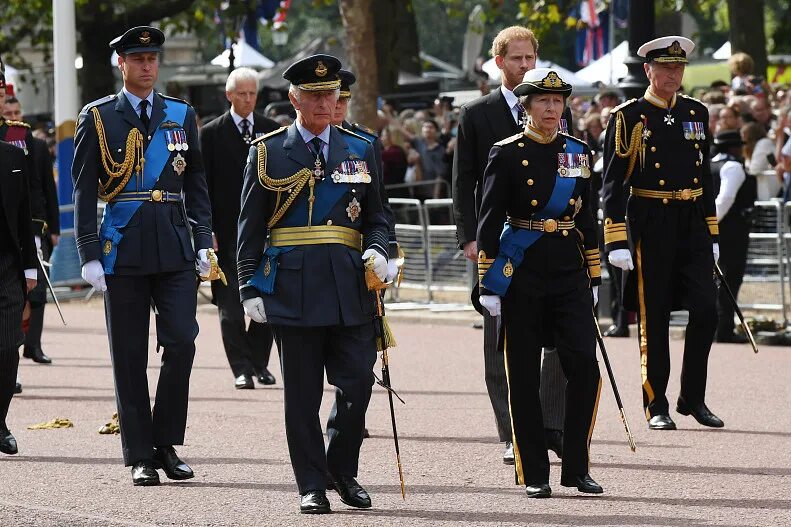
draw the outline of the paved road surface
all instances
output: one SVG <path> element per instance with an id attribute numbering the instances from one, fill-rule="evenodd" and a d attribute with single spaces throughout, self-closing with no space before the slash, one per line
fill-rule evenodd
<path id="1" fill-rule="evenodd" d="M 607 492 L 601 497 L 583 497 L 559 485 L 559 465 L 553 461 L 551 479 L 554 495 L 552 500 L 529 500 L 513 482 L 513 469 L 502 465 L 492 415 L 483 380 L 482 332 L 467 326 L 393 321 L 399 347 L 391 352 L 393 382 L 408 403 L 396 409 L 408 492 L 406 501 L 401 500 L 394 460 L 386 394 L 376 386 L 367 421 L 373 437 L 364 442 L 359 480 L 371 492 L 374 508 L 368 511 L 351 510 L 330 493 L 334 515 L 308 518 L 297 513 L 298 502 L 284 435 L 281 385 L 252 391 L 235 391 L 222 349 L 216 315 L 210 306 L 201 306 L 197 356 L 193 370 L 187 444 L 178 450 L 196 471 L 196 479 L 149 488 L 134 488 L 120 457 L 119 437 L 96 434 L 113 412 L 115 403 L 101 302 L 65 304 L 68 327 L 57 327 L 55 310 L 48 308 L 44 347 L 55 363 L 44 367 L 22 358 L 24 393 L 13 400 L 8 423 L 20 443 L 19 456 L 0 456 L 0 526 L 210 525 L 433 526 L 501 525 L 730 526 L 791 525 L 791 384 L 791 352 L 786 348 L 764 347 L 756 357 L 746 346 L 717 345 L 711 354 L 709 406 L 727 422 L 724 431 L 705 430 L 689 418 L 674 415 L 681 430 L 674 432 L 648 432 L 641 412 L 637 339 L 608 339 L 610 353 L 638 446 L 637 454 L 629 452 L 610 388 L 605 380 L 593 442 L 591 473 Z M 63 416 L 76 423 L 73 429 L 29 431 L 25 426 Z M 681 341 L 672 341 L 674 371 L 669 392 L 672 401 L 677 396 Z M 152 333 L 150 381 L 153 386 L 157 373 Z M 327 415 L 332 391 L 327 390 L 323 411 Z M 280 372 L 273 359 L 272 370 L 280 383 Z"/>

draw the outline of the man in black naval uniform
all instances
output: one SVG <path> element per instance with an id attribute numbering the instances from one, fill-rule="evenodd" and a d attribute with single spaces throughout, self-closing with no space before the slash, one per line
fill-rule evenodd
<path id="1" fill-rule="evenodd" d="M 388 227 L 379 196 L 379 176 L 371 143 L 353 133 L 331 125 L 332 113 L 338 96 L 340 61 L 330 55 L 313 55 L 291 65 L 282 75 L 291 82 L 289 97 L 298 114 L 294 124 L 257 140 L 251 148 L 243 185 L 237 256 L 241 299 L 246 313 L 259 323 L 270 321 L 280 353 L 283 374 L 286 431 L 290 455 L 300 495 L 301 513 L 330 513 L 325 489 L 334 487 L 345 504 L 365 509 L 371 506 L 370 496 L 356 481 L 365 413 L 371 396 L 376 348 L 373 322 L 374 304 L 364 278 L 364 262 L 370 261 L 376 276 L 385 280 L 387 272 Z M 325 369 L 328 382 L 336 387 L 336 412 L 329 420 L 326 453 L 318 413 L 322 397 Z"/>
<path id="2" fill-rule="evenodd" d="M 714 139 L 715 156 L 711 159 L 711 168 L 720 238 L 721 256 L 719 263 L 725 279 L 736 298 L 745 272 L 751 222 L 751 215 L 757 196 L 757 185 L 755 177 L 747 174 L 744 168 L 742 153 L 743 142 L 739 130 L 727 130 L 717 134 Z M 734 307 L 725 287 L 720 286 L 717 302 L 718 310 L 718 323 L 715 338 L 717 342 L 744 343 L 748 342 L 747 336 L 734 333 Z"/>
<path id="3" fill-rule="evenodd" d="M 520 97 L 528 118 L 523 132 L 494 143 L 485 172 L 477 238 L 481 303 L 492 316 L 501 316 L 505 334 L 504 358 L 508 381 L 509 405 L 513 429 L 516 482 L 525 486 L 529 498 L 550 498 L 549 475 L 550 469 L 540 394 L 541 347 L 554 343 L 567 380 L 561 484 L 586 493 L 603 493 L 602 489 L 588 474 L 590 442 L 596 418 L 601 382 L 596 356 L 594 307 L 601 278 L 599 246 L 590 194 L 592 156 L 587 144 L 558 131 L 558 120 L 572 88 L 553 70 L 540 67 L 526 72 L 523 82 L 516 86 L 513 93 Z"/>
<path id="4" fill-rule="evenodd" d="M 692 416 L 704 426 L 721 427 L 724 423 L 710 411 L 705 403 L 708 358 L 717 321 L 713 266 L 719 255 L 717 218 L 709 162 L 710 133 L 707 108 L 697 100 L 677 94 L 693 43 L 684 37 L 670 36 L 652 40 L 639 48 L 638 54 L 647 60 L 643 67 L 651 84 L 640 100 L 633 99 L 615 108 L 606 133 L 603 186 L 605 246 L 610 263 L 624 270 L 623 304 L 626 309 L 638 312 L 643 403 L 650 430 L 671 430 L 677 428 L 670 416 L 666 391 L 670 369 L 668 334 L 670 311 L 683 308 L 689 311 L 677 412 Z"/>
<path id="5" fill-rule="evenodd" d="M 209 195 L 212 205 L 212 221 L 220 266 L 224 269 L 235 269 L 237 230 L 243 174 L 250 144 L 254 139 L 279 128 L 277 123 L 254 111 L 258 90 L 257 72 L 249 68 L 236 68 L 229 76 L 226 83 L 226 96 L 231 104 L 231 109 L 204 126 L 199 133 Z M 235 380 L 234 384 L 237 389 L 254 389 L 253 376 L 260 384 L 269 385 L 276 383 L 268 368 L 273 339 L 270 326 L 253 321 L 247 326 L 239 297 L 235 273 L 227 274 L 227 286 L 218 281 L 212 281 L 212 292 L 218 308 L 223 345 Z"/>
<path id="6" fill-rule="evenodd" d="M 470 262 L 477 262 L 477 250 L 476 234 L 483 191 L 484 172 L 493 143 L 522 131 L 525 112 L 512 90 L 522 81 L 526 72 L 535 68 L 539 44 L 532 31 L 523 26 L 511 26 L 501 31 L 494 39 L 491 51 L 501 71 L 502 83 L 500 88 L 463 106 L 460 111 L 457 140 L 452 169 L 453 209 L 459 245 Z M 493 409 L 500 441 L 506 444 L 503 459 L 504 464 L 514 464 L 511 424 L 508 407 L 507 383 L 503 359 L 503 341 L 498 318 L 489 316 L 488 311 L 477 309 L 484 317 L 484 349 L 485 381 Z M 548 445 L 558 456 L 562 455 L 562 431 L 564 419 L 564 393 L 566 381 L 557 354 L 550 348 L 545 350 L 542 371 L 541 395 Z M 561 132 L 573 130 L 570 109 L 566 107 L 558 124 Z M 473 304 L 477 303 L 478 293 L 473 291 Z"/>
<path id="7" fill-rule="evenodd" d="M 173 445 L 183 445 L 187 414 L 189 381 L 198 330 L 196 318 L 196 264 L 203 278 L 217 272 L 212 260 L 211 217 L 194 111 L 186 102 L 154 92 L 164 35 L 159 29 L 143 26 L 132 28 L 109 44 L 117 52 L 124 85 L 121 92 L 90 103 L 81 110 L 77 127 L 73 168 L 76 238 L 84 279 L 105 295 L 105 308 L 114 376 L 124 461 L 132 470 L 133 485 L 159 485 L 158 467 L 171 479 L 193 478 L 192 469 L 178 458 Z M 152 305 L 156 314 L 158 348 L 164 348 L 154 406 L 151 410 L 146 370 L 148 355 L 149 316 Z M 96 214 L 97 196 L 107 203 L 100 231 L 97 235 Z"/>

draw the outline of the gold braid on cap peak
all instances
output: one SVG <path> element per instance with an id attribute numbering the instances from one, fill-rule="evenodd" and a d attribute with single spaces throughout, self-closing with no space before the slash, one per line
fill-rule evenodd
<path id="1" fill-rule="evenodd" d="M 267 155 L 266 144 L 262 141 L 256 145 L 257 151 L 257 174 L 261 185 L 267 190 L 276 192 L 275 212 L 266 224 L 271 229 L 285 214 L 306 184 L 309 183 L 310 190 L 309 203 L 309 212 L 308 227 L 311 223 L 313 203 L 315 199 L 313 195 L 314 181 L 313 174 L 309 169 L 305 168 L 286 178 L 276 179 L 269 177 L 266 173 Z M 285 202 L 280 207 L 281 196 L 284 191 L 289 194 Z"/>
<path id="2" fill-rule="evenodd" d="M 615 145 L 614 153 L 621 158 L 629 158 L 629 164 L 624 178 L 624 182 L 628 180 L 632 173 L 639 153 L 641 162 L 641 168 L 644 167 L 645 151 L 645 144 L 643 136 L 644 126 L 642 122 L 637 122 L 632 130 L 631 137 L 627 135 L 625 120 L 623 112 L 617 112 L 616 117 Z M 627 143 L 628 147 L 623 149 Z"/>
<path id="3" fill-rule="evenodd" d="M 90 109 L 94 116 L 96 130 L 99 142 L 102 164 L 109 179 L 106 184 L 102 183 L 100 178 L 98 197 L 106 202 L 112 200 L 127 184 L 133 172 L 142 174 L 145 161 L 143 151 L 143 135 L 137 128 L 132 128 L 127 136 L 124 160 L 119 163 L 115 161 L 108 146 L 102 122 L 98 108 L 94 107 Z M 109 188 L 117 178 L 121 178 L 113 190 Z"/>

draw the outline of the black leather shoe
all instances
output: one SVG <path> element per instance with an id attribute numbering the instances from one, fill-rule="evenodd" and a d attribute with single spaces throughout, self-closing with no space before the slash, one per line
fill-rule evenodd
<path id="1" fill-rule="evenodd" d="M 35 348 L 25 347 L 23 351 L 23 357 L 32 359 L 34 362 L 42 364 L 51 364 L 52 362 L 48 356 L 44 354 L 43 350 L 39 347 Z"/>
<path id="2" fill-rule="evenodd" d="M 4 426 L 0 426 L 0 452 L 10 455 L 13 455 L 18 453 L 17 443 L 14 437 L 11 433 L 9 429 L 3 425 Z"/>
<path id="3" fill-rule="evenodd" d="M 559 459 L 562 459 L 563 451 L 563 433 L 561 430 L 549 429 L 545 429 L 545 437 L 547 448 L 555 453 Z"/>
<path id="4" fill-rule="evenodd" d="M 336 490 L 340 497 L 342 502 L 350 506 L 358 508 L 371 508 L 371 499 L 367 492 L 353 477 L 347 476 L 332 477 L 332 481 L 328 484 L 328 488 Z"/>
<path id="5" fill-rule="evenodd" d="M 370 438 L 370 434 L 368 429 L 367 428 L 363 428 L 363 430 L 362 435 L 363 439 Z"/>
<path id="6" fill-rule="evenodd" d="M 676 411 L 682 415 L 691 415 L 702 425 L 715 428 L 720 428 L 724 427 L 724 422 L 709 410 L 705 403 L 701 403 L 693 405 L 689 405 L 682 399 L 678 399 Z"/>
<path id="7" fill-rule="evenodd" d="M 630 335 L 629 326 L 622 326 L 612 325 L 604 332 L 603 336 L 608 337 L 629 337 Z"/>
<path id="8" fill-rule="evenodd" d="M 134 464 L 132 471 L 133 486 L 155 486 L 160 484 L 160 480 L 156 468 L 154 461 L 150 460 L 143 460 Z"/>
<path id="9" fill-rule="evenodd" d="M 265 367 L 264 369 L 256 374 L 256 378 L 259 384 L 266 385 L 272 385 L 276 384 L 276 380 L 274 376 L 268 371 Z"/>
<path id="10" fill-rule="evenodd" d="M 719 343 L 733 343 L 744 344 L 749 342 L 748 336 L 734 333 L 719 334 L 719 332 L 715 338 L 715 341 Z"/>
<path id="11" fill-rule="evenodd" d="M 327 514 L 331 512 L 330 505 L 325 492 L 320 490 L 310 491 L 300 496 L 300 513 L 307 514 Z"/>
<path id="12" fill-rule="evenodd" d="M 550 498 L 552 493 L 550 486 L 546 483 L 541 484 L 531 485 L 526 487 L 526 493 L 529 498 Z"/>
<path id="13" fill-rule="evenodd" d="M 15 383 L 14 394 L 19 394 L 23 392 L 22 384 L 18 382 Z"/>
<path id="14" fill-rule="evenodd" d="M 569 476 L 561 475 L 561 485 L 567 487 L 576 487 L 580 492 L 594 494 L 599 494 L 603 493 L 603 488 L 591 478 L 590 474 L 585 474 L 581 475 Z"/>
<path id="15" fill-rule="evenodd" d="M 514 465 L 515 462 L 514 455 L 513 443 L 510 441 L 506 441 L 505 445 L 505 449 L 503 453 L 503 463 L 507 465 Z"/>
<path id="16" fill-rule="evenodd" d="M 248 375 L 244 374 L 236 377 L 234 385 L 236 389 L 253 389 L 255 388 L 252 377 Z"/>
<path id="17" fill-rule="evenodd" d="M 649 429 L 654 430 L 676 430 L 676 425 L 669 415 L 660 414 L 652 417 L 649 421 L 648 425 Z"/>
<path id="18" fill-rule="evenodd" d="M 155 448 L 154 459 L 164 471 L 169 479 L 176 480 L 184 480 L 193 478 L 194 474 L 191 468 L 178 457 L 175 450 L 172 446 L 165 446 Z"/>

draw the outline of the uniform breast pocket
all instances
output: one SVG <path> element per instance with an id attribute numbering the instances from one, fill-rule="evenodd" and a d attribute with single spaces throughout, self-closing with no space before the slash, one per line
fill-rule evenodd
<path id="1" fill-rule="evenodd" d="M 297 319 L 301 318 L 303 309 L 303 249 L 298 248 L 279 255 L 274 291 L 274 295 L 265 295 L 265 308 L 267 313 L 274 316 Z"/>

